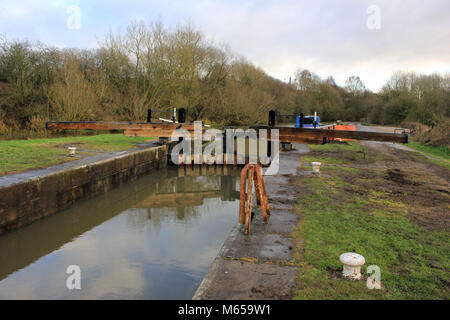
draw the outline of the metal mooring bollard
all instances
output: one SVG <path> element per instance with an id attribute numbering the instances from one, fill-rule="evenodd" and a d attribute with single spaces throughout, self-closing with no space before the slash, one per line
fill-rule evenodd
<path id="1" fill-rule="evenodd" d="M 365 264 L 365 258 L 361 255 L 356 253 L 348 252 L 349 253 L 344 253 L 340 255 L 340 260 L 343 264 L 343 276 L 346 278 L 354 280 L 360 280 L 361 278 L 361 266 Z"/>
<path id="2" fill-rule="evenodd" d="M 78 148 L 74 147 L 68 147 L 69 152 L 70 156 L 74 156 L 76 152 L 76 149 Z"/>
<path id="3" fill-rule="evenodd" d="M 320 173 L 320 170 L 321 162 L 312 162 L 312 169 L 313 173 Z"/>

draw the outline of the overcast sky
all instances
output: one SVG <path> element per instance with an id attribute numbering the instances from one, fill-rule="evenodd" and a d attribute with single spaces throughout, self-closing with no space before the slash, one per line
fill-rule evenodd
<path id="1" fill-rule="evenodd" d="M 309 69 L 324 78 L 332 75 L 341 86 L 350 75 L 359 75 L 369 90 L 378 91 L 393 71 L 402 70 L 424 73 L 441 72 L 450 72 L 450 0 L 296 0 L 259 1 L 231 0 L 224 1 L 204 0 L 188 1 L 86 0 L 0 0 L 0 34 L 9 39 L 39 40 L 52 46 L 94 48 L 109 30 L 124 29 L 133 20 L 155 21 L 160 18 L 168 27 L 191 22 L 206 35 L 217 43 L 227 43 L 234 53 L 245 57 L 274 77 L 287 81 L 297 68 Z M 80 10 L 79 28 L 73 17 L 74 11 L 67 12 L 69 7 L 76 5 Z"/>

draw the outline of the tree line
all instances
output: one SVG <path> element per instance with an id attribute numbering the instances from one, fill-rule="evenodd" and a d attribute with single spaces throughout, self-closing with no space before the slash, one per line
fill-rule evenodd
<path id="1" fill-rule="evenodd" d="M 135 22 L 128 26 L 124 32 L 109 32 L 99 44 L 98 48 L 89 50 L 52 48 L 41 43 L 31 43 L 27 41 L 0 39 L 0 133 L 7 136 L 22 131 L 45 135 L 45 121 L 52 120 L 78 121 L 97 120 L 116 120 L 145 121 L 147 109 L 164 112 L 183 107 L 187 109 L 189 121 L 200 120 L 218 125 L 247 125 L 267 122 L 268 111 L 272 109 L 281 114 L 312 113 L 317 111 L 323 121 L 357 121 L 364 119 L 373 123 L 385 124 L 416 123 L 433 128 L 448 128 L 450 115 L 450 74 L 420 75 L 408 72 L 395 72 L 377 94 L 367 90 L 358 76 L 351 76 L 342 87 L 337 85 L 332 77 L 322 79 L 311 71 L 298 68 L 289 84 L 273 78 L 244 58 L 233 55 L 227 45 L 217 45 L 205 38 L 203 34 L 188 24 L 171 30 L 161 22 L 147 24 Z"/>

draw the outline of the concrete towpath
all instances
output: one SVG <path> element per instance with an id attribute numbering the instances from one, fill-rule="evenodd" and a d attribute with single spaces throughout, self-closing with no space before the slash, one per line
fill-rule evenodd
<path id="1" fill-rule="evenodd" d="M 298 223 L 299 215 L 295 208 L 296 196 L 295 188 L 292 182 L 298 174 L 297 168 L 300 166 L 300 155 L 309 152 L 307 145 L 294 144 L 295 150 L 287 152 L 280 152 L 280 166 L 279 171 L 276 175 L 264 177 L 265 184 L 271 211 L 271 216 L 267 225 L 262 222 L 261 214 L 255 214 L 251 227 L 250 235 L 246 236 L 243 233 L 243 226 L 239 224 L 233 229 L 194 296 L 193 300 L 212 299 L 291 299 L 293 294 L 297 272 L 292 254 L 294 244 L 289 234 L 293 232 Z M 236 212 L 236 222 L 238 219 L 238 212 Z"/>

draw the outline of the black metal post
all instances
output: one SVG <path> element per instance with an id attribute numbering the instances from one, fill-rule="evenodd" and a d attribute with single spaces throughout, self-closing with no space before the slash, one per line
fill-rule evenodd
<path id="1" fill-rule="evenodd" d="M 302 112 L 300 115 L 300 128 L 303 128 L 304 124 L 304 115 Z"/>
<path id="2" fill-rule="evenodd" d="M 181 123 L 185 123 L 186 121 L 186 110 L 183 108 L 181 108 L 177 110 L 178 112 L 178 122 Z"/>
<path id="3" fill-rule="evenodd" d="M 270 110 L 269 113 L 269 118 L 268 125 L 272 127 L 275 126 L 276 120 L 276 114 L 274 110 Z M 270 157 L 272 156 L 272 142 L 273 141 L 269 140 L 267 142 L 267 156 Z"/>
<path id="4" fill-rule="evenodd" d="M 147 112 L 147 122 L 149 122 L 150 124 L 151 120 L 151 113 L 152 113 L 151 109 L 148 109 Z"/>
<path id="5" fill-rule="evenodd" d="M 276 114 L 274 110 L 270 110 L 269 112 L 269 116 L 268 125 L 271 126 L 275 126 L 275 122 L 276 122 L 275 120 Z"/>

